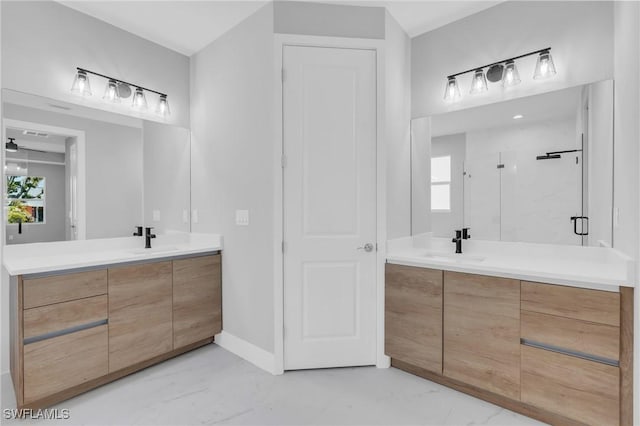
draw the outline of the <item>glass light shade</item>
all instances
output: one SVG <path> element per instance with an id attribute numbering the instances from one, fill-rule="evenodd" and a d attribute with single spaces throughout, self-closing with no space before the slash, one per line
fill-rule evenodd
<path id="1" fill-rule="evenodd" d="M 474 73 L 470 93 L 473 94 L 477 94 L 488 90 L 486 78 L 482 69 L 477 69 Z"/>
<path id="2" fill-rule="evenodd" d="M 505 63 L 503 73 L 502 80 L 502 84 L 503 88 L 514 86 L 520 83 L 521 81 L 518 70 L 514 61 L 509 61 Z"/>
<path id="3" fill-rule="evenodd" d="M 105 92 L 103 99 L 114 103 L 120 103 L 121 100 L 118 91 L 118 85 L 116 81 L 114 80 L 109 80 L 106 87 Z"/>
<path id="4" fill-rule="evenodd" d="M 133 98 L 132 107 L 135 109 L 142 111 L 146 110 L 148 107 L 147 101 L 143 89 L 139 88 L 136 88 Z"/>
<path id="5" fill-rule="evenodd" d="M 536 79 L 543 79 L 548 78 L 556 74 L 555 66 L 551 55 L 549 51 L 545 51 L 540 53 L 539 57 L 538 57 L 533 78 Z"/>
<path id="6" fill-rule="evenodd" d="M 92 94 L 89 80 L 88 76 L 86 72 L 82 70 L 78 70 L 75 77 L 71 90 L 72 92 L 82 96 L 91 96 Z"/>
<path id="7" fill-rule="evenodd" d="M 457 81 L 455 77 L 449 77 L 446 85 L 444 97 L 445 101 L 453 102 L 461 97 L 460 90 Z"/>
<path id="8" fill-rule="evenodd" d="M 160 96 L 157 107 L 156 108 L 156 113 L 161 116 L 166 117 L 170 115 L 170 109 L 167 98 L 167 95 L 160 95 Z"/>

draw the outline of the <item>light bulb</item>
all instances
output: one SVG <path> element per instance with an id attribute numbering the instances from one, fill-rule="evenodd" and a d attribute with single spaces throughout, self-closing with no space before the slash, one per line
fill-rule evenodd
<path id="1" fill-rule="evenodd" d="M 460 98 L 460 92 L 459 87 L 457 81 L 455 77 L 449 77 L 446 85 L 444 97 L 445 101 L 452 102 Z"/>
<path id="2" fill-rule="evenodd" d="M 110 79 L 107 84 L 103 98 L 104 99 L 111 102 L 115 103 L 119 103 L 120 101 L 120 97 L 118 92 L 117 81 L 113 80 Z"/>
<path id="3" fill-rule="evenodd" d="M 74 93 L 78 94 L 82 96 L 91 96 L 92 94 L 91 90 L 88 76 L 85 70 L 78 70 L 75 77 L 71 90 Z"/>
<path id="4" fill-rule="evenodd" d="M 474 73 L 473 79 L 472 80 L 472 84 L 470 92 L 472 94 L 477 94 L 483 92 L 487 90 L 487 82 L 486 78 L 482 69 L 477 69 Z"/>
<path id="5" fill-rule="evenodd" d="M 148 107 L 145 94 L 144 93 L 143 89 L 138 87 L 135 92 L 133 98 L 132 106 L 133 108 L 141 111 L 145 111 Z"/>
<path id="6" fill-rule="evenodd" d="M 164 95 L 160 95 L 160 96 L 157 107 L 156 108 L 156 113 L 166 118 L 166 117 L 170 115 L 170 108 L 168 103 L 167 96 L 167 95 L 162 94 Z"/>
<path id="7" fill-rule="evenodd" d="M 539 57 L 538 57 L 534 74 L 533 79 L 543 79 L 551 77 L 556 74 L 556 70 L 550 51 L 547 50 L 540 53 Z"/>
<path id="8" fill-rule="evenodd" d="M 504 67 L 502 79 L 502 84 L 503 88 L 514 86 L 521 82 L 517 68 L 514 61 L 511 60 L 506 62 Z"/>

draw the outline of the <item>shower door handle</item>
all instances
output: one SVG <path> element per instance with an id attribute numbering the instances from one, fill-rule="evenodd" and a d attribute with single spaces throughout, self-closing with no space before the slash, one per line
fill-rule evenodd
<path id="1" fill-rule="evenodd" d="M 574 234 L 581 236 L 587 236 L 589 233 L 589 218 L 586 216 L 573 216 L 572 215 L 571 220 L 573 222 L 574 230 Z M 578 232 L 577 226 L 578 220 L 580 220 L 582 225 L 581 230 L 581 232 Z M 585 229 L 585 222 L 586 224 L 586 232 Z"/>

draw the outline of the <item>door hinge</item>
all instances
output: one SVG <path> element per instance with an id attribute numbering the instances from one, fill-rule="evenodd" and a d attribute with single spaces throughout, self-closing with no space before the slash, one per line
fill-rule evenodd
<path id="1" fill-rule="evenodd" d="M 281 71 L 281 78 L 282 82 L 284 82 L 286 78 L 286 73 L 284 68 L 282 68 Z"/>
<path id="2" fill-rule="evenodd" d="M 285 168 L 287 163 L 287 159 L 285 155 L 283 153 L 281 156 L 281 167 L 284 168 Z"/>

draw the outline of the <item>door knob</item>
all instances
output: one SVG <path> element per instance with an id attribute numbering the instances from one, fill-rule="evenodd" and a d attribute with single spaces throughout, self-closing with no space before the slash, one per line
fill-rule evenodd
<path id="1" fill-rule="evenodd" d="M 366 243 L 365 245 L 357 248 L 359 250 L 363 250 L 367 252 L 372 252 L 374 247 L 372 243 Z"/>

